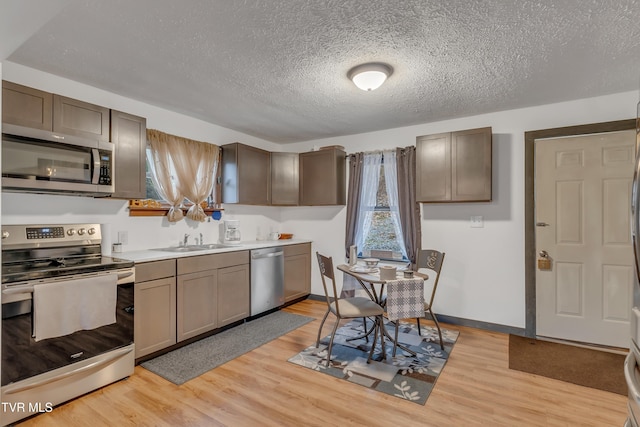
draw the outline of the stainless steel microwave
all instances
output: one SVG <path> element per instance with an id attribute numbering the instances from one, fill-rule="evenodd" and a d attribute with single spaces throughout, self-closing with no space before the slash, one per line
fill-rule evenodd
<path id="1" fill-rule="evenodd" d="M 114 191 L 114 143 L 60 134 L 48 131 L 7 124 L 2 124 L 2 191 L 69 194 L 102 197 L 111 195 Z"/>

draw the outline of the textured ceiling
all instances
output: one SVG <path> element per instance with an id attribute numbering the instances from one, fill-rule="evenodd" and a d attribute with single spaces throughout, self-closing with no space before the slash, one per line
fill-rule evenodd
<path id="1" fill-rule="evenodd" d="M 379 130 L 478 114 L 640 89 L 640 0 L 563 0 L 549 1 L 505 0 L 236 0 L 109 0 L 71 0 L 68 5 L 15 51 L 8 60 L 269 140 L 284 143 Z M 354 65 L 372 61 L 389 63 L 395 70 L 383 87 L 370 93 L 359 90 L 345 76 Z"/>

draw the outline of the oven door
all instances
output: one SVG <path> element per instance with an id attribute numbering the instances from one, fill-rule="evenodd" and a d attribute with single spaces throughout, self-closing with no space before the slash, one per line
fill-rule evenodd
<path id="1" fill-rule="evenodd" d="M 33 335 L 33 286 L 37 286 L 43 282 L 32 284 L 26 282 L 16 286 L 3 285 L 2 306 L 2 329 L 1 382 L 2 386 L 26 379 L 65 366 L 70 365 L 133 343 L 133 322 L 134 288 L 132 280 L 125 280 L 117 285 L 116 322 L 90 330 L 80 330 L 67 335 L 36 341 Z M 66 280 L 70 281 L 89 278 L 93 275 L 89 274 L 82 277 L 75 276 Z M 66 310 L 67 306 L 60 308 Z"/>

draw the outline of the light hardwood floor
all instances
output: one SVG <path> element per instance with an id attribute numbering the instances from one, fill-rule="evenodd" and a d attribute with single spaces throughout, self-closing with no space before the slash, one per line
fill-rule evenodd
<path id="1" fill-rule="evenodd" d="M 434 389 L 424 406 L 409 402 L 288 363 L 288 358 L 315 342 L 319 319 L 180 386 L 175 385 L 137 365 L 133 376 L 55 408 L 52 412 L 34 417 L 20 423 L 19 427 L 40 426 L 293 426 L 474 426 L 622 426 L 626 418 L 626 397 L 508 369 L 508 335 L 448 324 L 443 327 L 460 330 L 459 339 Z M 324 303 L 307 300 L 284 310 L 320 319 L 324 312 Z M 325 334 L 329 333 L 333 321 L 330 317 L 325 328 Z"/>

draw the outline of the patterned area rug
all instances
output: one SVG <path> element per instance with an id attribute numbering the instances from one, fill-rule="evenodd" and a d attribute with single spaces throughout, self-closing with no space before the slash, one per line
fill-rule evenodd
<path id="1" fill-rule="evenodd" d="M 387 358 L 383 361 L 381 344 L 378 339 L 372 363 L 366 364 L 372 341 L 372 336 L 368 343 L 363 339 L 347 341 L 347 338 L 361 336 L 364 330 L 361 318 L 350 322 L 338 329 L 335 338 L 329 367 L 325 367 L 329 336 L 322 338 L 319 349 L 314 344 L 291 358 L 289 362 L 299 365 L 406 400 L 424 405 L 446 363 L 459 334 L 458 332 L 442 329 L 445 351 L 440 348 L 437 330 L 433 327 L 421 325 L 422 336 L 418 335 L 416 324 L 401 323 L 399 332 L 398 341 L 416 353 L 416 357 L 397 348 L 396 358 L 392 357 L 393 343 L 385 338 L 385 343 Z M 395 329 L 393 323 L 385 321 L 386 330 L 393 336 Z M 334 319 L 329 318 L 325 324 L 326 329 L 332 328 Z M 367 327 L 371 327 L 373 321 L 367 321 Z"/>

